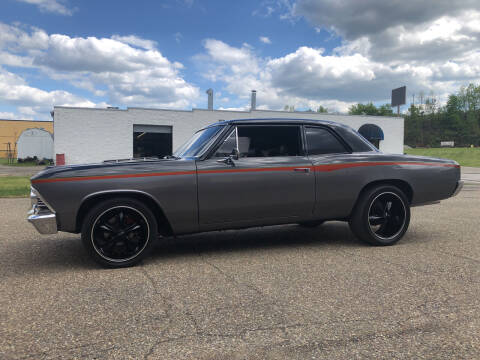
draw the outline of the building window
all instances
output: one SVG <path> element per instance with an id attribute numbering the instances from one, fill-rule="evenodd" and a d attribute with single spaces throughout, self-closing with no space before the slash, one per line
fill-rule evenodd
<path id="1" fill-rule="evenodd" d="M 161 158 L 172 154 L 172 127 L 168 126 L 148 125 L 133 125 L 133 158 L 144 157 L 157 157 Z"/>

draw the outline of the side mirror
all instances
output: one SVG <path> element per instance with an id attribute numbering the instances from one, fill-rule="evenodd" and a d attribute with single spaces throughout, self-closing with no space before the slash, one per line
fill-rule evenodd
<path id="1" fill-rule="evenodd" d="M 232 167 L 236 165 L 235 164 L 233 160 L 232 155 L 229 156 L 218 160 L 217 161 L 218 163 L 222 163 L 232 166 Z"/>
<path id="2" fill-rule="evenodd" d="M 231 166 L 235 166 L 235 164 L 233 160 L 238 160 L 239 158 L 239 154 L 238 149 L 234 148 L 231 153 L 231 154 L 224 158 L 217 160 L 217 162 L 226 164 Z"/>
<path id="3" fill-rule="evenodd" d="M 240 156 L 239 150 L 236 148 L 235 147 L 232 151 L 232 152 L 229 156 L 231 159 L 238 160 Z"/>

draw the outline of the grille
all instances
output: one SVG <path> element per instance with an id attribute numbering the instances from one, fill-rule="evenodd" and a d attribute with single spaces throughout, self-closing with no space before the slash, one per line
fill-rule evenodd
<path id="1" fill-rule="evenodd" d="M 37 207 L 37 211 L 38 213 L 43 212 L 50 212 L 50 211 L 47 205 L 39 198 L 37 198 L 37 204 L 36 202 Z"/>

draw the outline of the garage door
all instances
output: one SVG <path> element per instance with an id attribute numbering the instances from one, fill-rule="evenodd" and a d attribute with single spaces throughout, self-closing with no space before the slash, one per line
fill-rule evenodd
<path id="1" fill-rule="evenodd" d="M 172 126 L 148 125 L 133 125 L 133 155 L 135 158 L 142 157 L 163 157 L 172 154 Z"/>

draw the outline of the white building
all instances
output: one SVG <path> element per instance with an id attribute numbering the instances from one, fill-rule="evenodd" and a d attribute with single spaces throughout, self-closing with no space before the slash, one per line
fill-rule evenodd
<path id="1" fill-rule="evenodd" d="M 333 121 L 348 125 L 358 131 L 362 125 L 370 124 L 375 125 L 369 129 L 379 127 L 381 135 L 377 139 L 381 151 L 391 153 L 403 153 L 404 127 L 404 119 L 397 117 L 359 116 L 326 114 L 313 112 L 293 112 L 260 110 L 242 111 L 234 111 L 195 109 L 190 111 L 157 109 L 133 108 L 122 110 L 111 108 L 104 109 L 92 108 L 54 107 L 54 154 L 64 154 L 66 164 L 73 164 L 97 162 L 110 159 L 116 159 L 155 155 L 148 152 L 155 152 L 161 155 L 169 154 L 189 139 L 192 134 L 199 129 L 220 120 L 225 120 L 249 118 L 297 118 Z"/>

